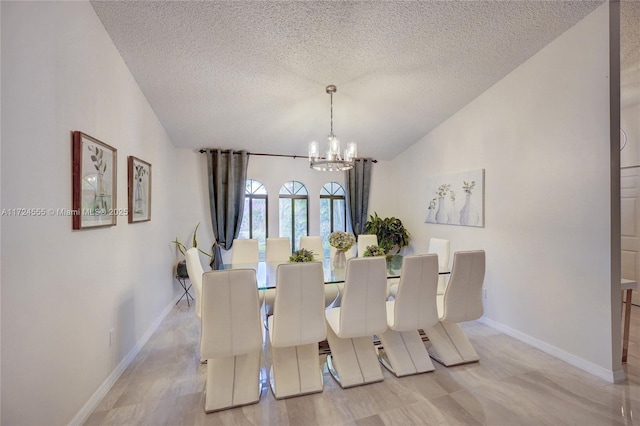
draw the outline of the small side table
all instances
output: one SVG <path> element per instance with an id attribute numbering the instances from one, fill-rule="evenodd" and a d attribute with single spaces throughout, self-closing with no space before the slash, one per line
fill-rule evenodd
<path id="1" fill-rule="evenodd" d="M 637 281 L 625 279 L 621 279 L 621 289 L 623 292 L 623 297 L 626 290 L 626 303 L 623 299 L 623 303 L 625 303 L 624 310 L 624 321 L 623 338 L 622 361 L 623 365 L 627 363 L 628 348 L 629 342 L 630 317 L 631 315 L 632 291 L 637 288 Z"/>
<path id="2" fill-rule="evenodd" d="M 192 286 L 190 283 L 187 288 L 187 285 L 186 280 L 188 279 L 187 277 L 183 277 L 176 275 L 176 278 L 180 284 L 184 291 L 184 293 L 181 297 L 176 303 L 176 305 L 185 297 L 189 307 L 190 307 L 190 298 L 193 302 L 195 300 L 191 294 L 189 292 Z"/>

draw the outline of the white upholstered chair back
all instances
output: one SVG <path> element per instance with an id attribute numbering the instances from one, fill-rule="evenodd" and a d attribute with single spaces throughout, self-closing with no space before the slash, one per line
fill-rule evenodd
<path id="1" fill-rule="evenodd" d="M 438 255 L 438 263 L 441 269 L 445 269 L 448 268 L 450 257 L 450 241 L 446 239 L 431 238 L 429 244 L 428 253 L 434 253 Z M 443 295 L 446 285 L 446 279 L 445 275 L 439 276 L 438 289 L 438 293 Z"/>
<path id="2" fill-rule="evenodd" d="M 278 261 L 283 261 L 288 260 L 291 255 L 291 250 L 290 239 L 287 237 L 273 237 L 266 239 L 266 248 L 265 259 L 267 262 Z"/>
<path id="3" fill-rule="evenodd" d="M 357 257 L 364 257 L 364 254 L 367 246 L 378 245 L 377 235 L 373 234 L 359 234 L 357 242 Z"/>
<path id="4" fill-rule="evenodd" d="M 258 239 L 234 239 L 232 247 L 231 262 L 232 264 L 255 263 L 259 263 L 259 256 Z"/>
<path id="5" fill-rule="evenodd" d="M 204 272 L 200 259 L 198 249 L 194 247 L 187 250 L 185 256 L 188 275 L 194 289 L 196 297 L 195 310 L 197 317 L 201 318 L 202 283 L 202 276 Z"/>
<path id="6" fill-rule="evenodd" d="M 387 290 L 386 277 L 386 262 L 384 257 L 369 257 L 365 258 L 352 258 L 347 261 L 346 277 L 343 296 L 341 302 L 339 325 L 340 331 L 336 334 L 342 338 L 348 338 L 366 336 L 384 332 L 387 327 L 386 307 L 385 303 Z"/>
<path id="7" fill-rule="evenodd" d="M 202 302 L 201 359 L 219 358 L 245 354 L 262 350 L 262 328 L 255 269 L 235 269 L 233 270 L 219 270 L 206 272 L 203 276 Z"/>
<path id="8" fill-rule="evenodd" d="M 483 315 L 482 290 L 485 272 L 485 254 L 484 250 L 478 250 L 474 251 L 458 251 L 454 253 L 454 256 L 451 276 L 442 300 L 442 308 L 439 307 L 440 322 L 457 323 L 474 320 L 479 318 Z"/>
<path id="9" fill-rule="evenodd" d="M 326 338 L 326 324 L 324 314 L 325 303 L 323 270 L 321 262 L 308 262 L 306 263 L 292 263 L 279 265 L 277 271 L 277 288 L 275 299 L 274 308 L 269 327 L 272 347 L 284 347 L 299 346 L 322 341 Z"/>
<path id="10" fill-rule="evenodd" d="M 438 314 L 436 301 L 437 295 L 438 273 L 438 256 L 434 254 L 424 254 L 426 255 L 405 256 L 403 260 L 401 274 L 395 301 L 387 302 L 390 306 L 394 306 L 393 320 L 389 322 L 389 326 L 396 331 L 407 331 L 421 329 L 432 326 L 438 322 Z"/>
<path id="11" fill-rule="evenodd" d="M 313 252 L 314 254 L 314 260 L 322 262 L 324 258 L 324 250 L 321 236 L 300 236 L 300 248 L 304 248 Z"/>

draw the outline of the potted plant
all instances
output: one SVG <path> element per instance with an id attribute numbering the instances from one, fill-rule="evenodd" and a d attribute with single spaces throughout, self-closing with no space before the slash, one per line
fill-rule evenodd
<path id="1" fill-rule="evenodd" d="M 296 251 L 290 256 L 289 261 L 293 263 L 309 262 L 313 262 L 315 260 L 314 253 L 308 249 L 302 248 Z"/>
<path id="2" fill-rule="evenodd" d="M 181 278 L 188 278 L 188 274 L 186 266 L 186 260 L 182 259 L 177 265 L 176 270 L 176 275 Z M 174 243 L 182 255 L 185 256 L 188 249 L 184 244 L 179 241 L 176 236 L 176 239 L 171 243 Z M 195 228 L 193 233 L 192 240 L 192 247 L 197 248 L 197 231 L 199 226 L 199 222 Z M 198 248 L 199 252 L 211 258 L 213 254 L 210 254 Z"/>
<path id="3" fill-rule="evenodd" d="M 377 235 L 378 242 L 378 246 L 382 248 L 387 255 L 397 254 L 402 247 L 408 246 L 410 238 L 409 233 L 402 223 L 400 219 L 394 217 L 380 218 L 375 212 L 365 224 L 365 232 L 369 234 L 373 234 Z"/>

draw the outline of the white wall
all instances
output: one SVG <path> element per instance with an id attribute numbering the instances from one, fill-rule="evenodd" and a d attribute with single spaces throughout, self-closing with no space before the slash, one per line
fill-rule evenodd
<path id="1" fill-rule="evenodd" d="M 640 166 L 640 98 L 638 102 L 633 104 L 624 106 L 621 112 L 621 127 L 627 135 L 627 143 L 621 151 L 621 167 Z"/>
<path id="2" fill-rule="evenodd" d="M 2 275 L 0 272 L 0 329 L 1 331 L 2 323 L 1 319 L 2 317 L 1 303 L 2 297 Z M 2 357 L 1 355 L 2 351 L 1 338 L 0 339 L 0 378 L 2 377 Z M 1 128 L 1 124 L 2 120 L 0 119 L 0 165 L 2 160 L 1 153 L 2 149 L 1 136 L 2 133 Z M 0 175 L 0 211 L 3 206 L 1 193 L 2 194 L 1 188 L 2 188 L 1 181 L 1 172 Z M 2 239 L 2 216 L 0 216 L 0 242 Z M 0 100 L 1 98 L 2 88 L 1 67 L 0 65 Z M 0 396 L 0 422 L 1 422 L 2 414 L 1 407 L 2 409 L 2 401 Z M 2 385 L 0 379 L 0 395 L 2 394 Z M 0 259 L 2 259 L 2 255 L 1 244 L 0 245 Z M 2 12 L 1 14 L 2 9 L 0 6 L 0 21 L 1 23 Z M 2 45 L 1 40 L 1 30 L 0 33 L 0 46 Z M 0 101 L 0 116 L 1 118 L 1 103 Z M 0 51 L 0 58 L 1 56 L 1 49 Z M 1 260 L 0 263 L 1 266 Z"/>
<path id="3" fill-rule="evenodd" d="M 394 160 L 389 177 L 399 190 L 372 206 L 381 214 L 400 216 L 413 235 L 412 251 L 425 252 L 431 236 L 451 239 L 452 250 L 485 249 L 487 254 L 485 317 L 490 323 L 600 376 L 612 380 L 621 363 L 613 359 L 611 346 L 611 256 L 610 205 L 608 4 L 604 4 Z M 475 228 L 424 223 L 431 194 L 422 193 L 419 186 L 428 176 L 478 169 L 486 169 L 485 228 Z"/>
<path id="4" fill-rule="evenodd" d="M 188 162 L 180 162 L 181 153 L 177 153 L 88 2 L 2 2 L 2 189 L 2 208 L 71 208 L 71 131 L 80 130 L 118 148 L 117 207 L 127 207 L 127 155 L 133 155 L 153 164 L 152 221 L 128 225 L 126 217 L 119 217 L 116 227 L 71 231 L 71 217 L 2 217 L 2 304 L 2 425 L 68 424 L 121 362 L 154 327 L 178 295 L 178 285 L 171 276 L 176 253 L 169 242 L 181 232 L 191 232 L 181 221 L 192 225 L 198 216 L 184 211 L 200 195 L 184 190 L 182 183 L 193 180 Z M 109 330 L 116 328 L 114 345 L 109 348 Z"/>

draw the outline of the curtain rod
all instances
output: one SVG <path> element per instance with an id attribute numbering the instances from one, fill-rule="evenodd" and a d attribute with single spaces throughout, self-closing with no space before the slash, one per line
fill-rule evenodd
<path id="1" fill-rule="evenodd" d="M 309 156 L 293 155 L 279 154 L 259 153 L 247 152 L 248 155 L 261 156 L 280 157 L 287 158 L 300 159 L 304 159 L 308 160 Z M 199 153 L 205 153 L 209 151 L 214 149 L 201 149 L 200 148 Z M 229 150 L 221 150 L 222 153 L 228 153 L 231 151 Z M 374 159 L 370 159 L 372 163 L 377 163 L 378 161 Z"/>

